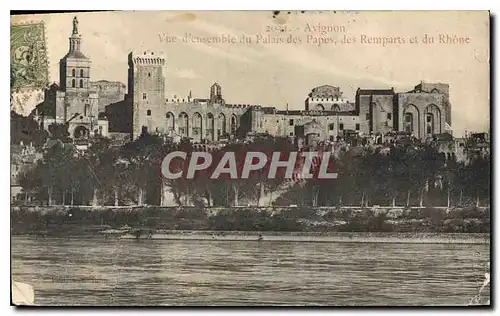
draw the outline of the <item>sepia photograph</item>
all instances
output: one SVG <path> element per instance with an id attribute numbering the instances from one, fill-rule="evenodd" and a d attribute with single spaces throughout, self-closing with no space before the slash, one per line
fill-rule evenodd
<path id="1" fill-rule="evenodd" d="M 489 11 L 106 11 L 29 14 L 10 13 L 10 240 L 11 306 L 332 306 L 343 307 L 400 306 L 490 307 L 491 220 L 490 15 Z"/>

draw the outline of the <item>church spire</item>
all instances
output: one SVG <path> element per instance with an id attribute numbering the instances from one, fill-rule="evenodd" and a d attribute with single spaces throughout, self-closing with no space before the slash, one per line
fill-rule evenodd
<path id="1" fill-rule="evenodd" d="M 77 17 L 75 16 L 73 20 L 73 25 L 72 34 L 70 38 L 69 39 L 69 51 L 70 53 L 74 52 L 78 52 L 80 51 L 81 37 L 78 32 L 78 25 L 79 23 Z"/>

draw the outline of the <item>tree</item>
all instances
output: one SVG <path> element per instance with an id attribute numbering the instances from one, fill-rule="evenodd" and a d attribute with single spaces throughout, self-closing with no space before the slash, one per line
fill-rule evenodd
<path id="1" fill-rule="evenodd" d="M 141 206 L 147 193 L 148 184 L 155 181 L 154 177 L 158 177 L 159 170 L 153 160 L 153 159 L 161 149 L 164 141 L 158 136 L 149 134 L 142 134 L 139 138 L 124 145 L 121 150 L 122 158 L 128 161 L 127 169 L 129 169 L 133 184 L 137 189 L 137 196 L 136 203 Z"/>
<path id="2" fill-rule="evenodd" d="M 54 123 L 50 125 L 49 124 L 48 129 L 50 134 L 49 138 L 53 140 L 59 140 L 63 142 L 64 143 L 71 143 L 72 141 L 70 137 L 70 133 L 68 131 L 68 126 L 65 124 Z"/>
<path id="3" fill-rule="evenodd" d="M 35 147 L 39 148 L 43 146 L 48 137 L 48 132 L 40 128 L 39 124 L 30 117 L 25 117 L 20 115 L 13 111 L 11 111 L 11 144 L 18 144 L 22 142 L 25 144 L 29 144 L 32 143 Z"/>
<path id="4" fill-rule="evenodd" d="M 73 171 L 69 172 L 68 164 L 70 164 L 74 158 L 75 148 L 71 146 L 66 146 L 59 142 L 48 149 L 44 156 L 43 163 L 35 170 L 40 173 L 37 176 L 41 178 L 41 183 L 43 188 L 46 189 L 47 199 L 48 205 L 52 205 L 53 201 L 54 193 L 59 193 L 61 186 L 68 183 L 68 178 Z"/>
<path id="5" fill-rule="evenodd" d="M 25 196 L 25 203 L 27 203 L 28 196 L 35 196 L 37 200 L 43 199 L 43 179 L 42 177 L 44 170 L 46 167 L 43 163 L 43 161 L 38 161 L 34 167 L 21 174 L 19 178 L 19 183 L 23 189 Z"/>
<path id="6" fill-rule="evenodd" d="M 490 170 L 491 172 L 490 158 L 489 156 L 485 157 L 479 156 L 472 160 L 469 165 L 466 166 L 465 173 L 465 180 L 468 185 L 468 196 L 472 198 L 475 202 L 476 207 L 480 205 L 481 200 L 485 201 L 489 201 L 490 191 Z"/>

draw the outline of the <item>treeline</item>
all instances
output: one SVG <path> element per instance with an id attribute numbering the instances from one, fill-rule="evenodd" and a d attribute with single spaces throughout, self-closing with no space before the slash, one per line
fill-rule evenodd
<path id="1" fill-rule="evenodd" d="M 183 151 L 189 153 L 196 151 L 194 145 L 188 142 L 173 144 L 157 136 L 147 134 L 121 147 L 113 147 L 107 138 L 96 139 L 87 151 L 79 151 L 73 146 L 59 142 L 46 150 L 43 159 L 21 177 L 20 182 L 27 197 L 32 195 L 39 204 L 92 205 L 165 205 L 165 191 L 169 191 L 178 205 L 190 204 L 200 206 L 268 205 L 272 200 L 275 205 L 321 206 L 332 205 L 350 205 L 369 206 L 373 205 L 420 206 L 460 206 L 489 204 L 490 188 L 490 157 L 483 158 L 479 157 L 466 164 L 447 159 L 432 145 L 414 143 L 382 149 L 367 146 L 334 152 L 329 163 L 339 175 L 337 179 L 322 180 L 314 179 L 294 181 L 285 178 L 283 168 L 279 169 L 276 179 L 268 179 L 266 168 L 251 173 L 249 179 L 209 178 L 212 167 L 198 174 L 192 179 L 164 180 L 161 173 L 161 161 L 171 151 Z M 244 153 L 249 151 L 280 152 L 285 156 L 296 149 L 287 139 L 268 137 L 248 143 L 234 143 L 213 152 L 216 161 L 226 152 Z M 186 169 L 186 164 L 174 164 L 172 172 Z M 244 156 L 236 154 L 239 171 L 244 163 Z"/>
<path id="2" fill-rule="evenodd" d="M 488 205 L 490 201 L 490 157 L 476 157 L 468 164 L 451 159 L 446 159 L 445 153 L 439 153 L 437 148 L 431 144 L 426 144 L 415 142 L 407 145 L 391 145 L 389 149 L 369 147 L 358 148 L 354 147 L 350 150 L 341 153 L 335 162 L 339 173 L 339 179 L 319 182 L 311 181 L 301 186 L 295 186 L 281 198 L 281 203 L 317 201 L 316 205 L 357 205 L 364 206 L 377 205 L 392 206 L 471 206 Z"/>
<path id="3" fill-rule="evenodd" d="M 163 179 L 161 172 L 161 164 L 165 156 L 171 151 L 183 151 L 189 154 L 197 150 L 190 142 L 178 144 L 167 142 L 155 135 L 145 134 L 136 140 L 119 147 L 112 147 L 109 139 L 103 138 L 97 140 L 85 151 L 79 151 L 73 146 L 57 142 L 45 150 L 44 157 L 34 167 L 20 177 L 20 183 L 27 196 L 34 196 L 41 204 L 90 205 L 162 205 L 162 187 L 170 191 L 178 205 L 193 204 L 197 205 L 218 206 L 238 205 L 238 199 L 256 199 L 264 191 L 275 190 L 283 181 L 283 172 L 279 172 L 276 179 L 269 180 L 262 174 L 253 174 L 250 179 L 230 180 L 224 178 L 210 179 L 209 173 L 213 168 L 197 173 L 193 179 L 182 178 L 175 180 Z M 222 149 L 214 152 L 214 159 L 220 159 L 226 151 L 241 152 L 244 148 L 258 150 L 264 149 L 289 152 L 294 148 L 287 140 L 269 138 L 257 144 L 245 144 L 229 145 Z M 172 168 L 186 171 L 189 158 L 182 164 L 173 164 Z M 237 162 L 240 169 L 244 161 L 244 157 L 237 154 Z"/>

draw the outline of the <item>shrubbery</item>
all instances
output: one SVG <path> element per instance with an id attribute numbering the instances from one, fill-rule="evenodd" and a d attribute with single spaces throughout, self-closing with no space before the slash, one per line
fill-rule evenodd
<path id="1" fill-rule="evenodd" d="M 479 233 L 490 233 L 489 209 L 447 210 L 440 209 L 405 210 L 396 219 L 387 216 L 389 209 L 379 209 L 375 212 L 371 209 L 341 209 L 329 210 L 290 208 L 261 209 L 257 208 L 222 208 L 214 215 L 209 215 L 204 208 L 180 208 L 136 207 L 128 209 L 119 209 L 51 208 L 36 210 L 24 207 L 11 210 L 11 222 L 13 234 L 66 232 L 68 234 L 94 233 L 107 227 L 119 228 L 125 225 L 132 227 L 146 227 L 151 229 L 184 230 L 254 231 L 327 231 L 350 232 L 388 232 Z M 317 214 L 321 212 L 327 212 L 323 217 Z"/>

